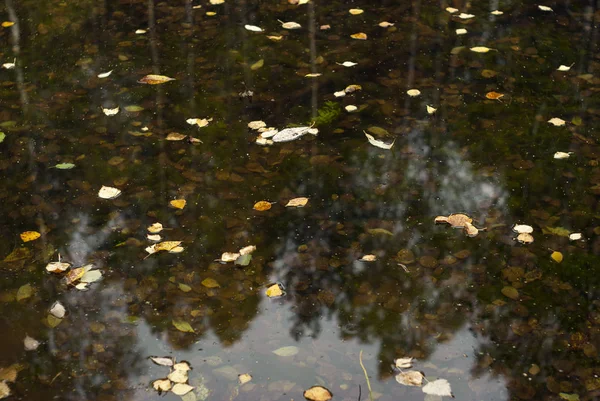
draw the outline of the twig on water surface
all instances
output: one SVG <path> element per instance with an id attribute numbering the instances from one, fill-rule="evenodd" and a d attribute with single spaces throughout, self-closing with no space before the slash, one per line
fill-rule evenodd
<path id="1" fill-rule="evenodd" d="M 358 401 L 361 401 L 361 390 L 362 392 L 361 387 L 361 386 L 359 383 L 359 388 Z"/>
<path id="2" fill-rule="evenodd" d="M 359 361 L 364 373 L 368 387 L 369 391 L 369 397 L 370 401 L 373 401 L 372 392 L 371 388 L 370 383 L 367 372 L 363 364 L 362 359 L 362 350 L 360 350 L 359 357 Z"/>

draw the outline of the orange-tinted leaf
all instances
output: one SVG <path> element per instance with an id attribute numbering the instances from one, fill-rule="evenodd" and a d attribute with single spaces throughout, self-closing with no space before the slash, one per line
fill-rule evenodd
<path id="1" fill-rule="evenodd" d="M 485 94 L 486 98 L 491 100 L 495 100 L 499 99 L 505 95 L 494 91 L 492 91 Z"/>
<path id="2" fill-rule="evenodd" d="M 20 234 L 20 238 L 21 238 L 23 242 L 27 242 L 32 241 L 37 239 L 42 235 L 38 232 L 34 231 L 27 231 Z"/>
<path id="3" fill-rule="evenodd" d="M 352 33 L 351 38 L 361 40 L 367 40 L 367 34 L 361 32 L 359 33 L 353 34 Z"/>
<path id="4" fill-rule="evenodd" d="M 185 199 L 178 199 L 174 200 L 171 200 L 169 205 L 177 209 L 182 209 L 186 206 L 186 202 L 187 203 Z"/>
<path id="5" fill-rule="evenodd" d="M 272 206 L 270 202 L 266 201 L 260 201 L 256 203 L 255 203 L 253 207 L 254 210 L 261 211 L 265 211 L 271 209 Z"/>

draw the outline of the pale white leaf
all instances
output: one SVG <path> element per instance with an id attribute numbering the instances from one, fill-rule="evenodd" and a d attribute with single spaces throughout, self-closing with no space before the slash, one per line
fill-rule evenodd
<path id="1" fill-rule="evenodd" d="M 452 7 L 448 7 L 445 9 L 448 13 L 453 14 L 459 11 L 458 9 Z"/>
<path id="2" fill-rule="evenodd" d="M 261 137 L 258 137 L 255 142 L 258 145 L 264 146 L 268 146 L 273 144 L 273 141 L 270 139 L 265 138 Z"/>
<path id="3" fill-rule="evenodd" d="M 286 357 L 293 356 L 299 353 L 299 348 L 295 346 L 285 346 L 272 351 L 275 354 L 279 356 Z"/>
<path id="4" fill-rule="evenodd" d="M 458 15 L 459 18 L 464 19 L 470 19 L 476 16 L 472 14 L 462 13 Z"/>
<path id="5" fill-rule="evenodd" d="M 24 339 L 24 347 L 26 351 L 33 351 L 37 349 L 40 345 L 40 342 L 31 337 L 27 335 Z"/>
<path id="6" fill-rule="evenodd" d="M 354 112 L 358 110 L 357 106 L 353 105 L 348 105 L 344 107 L 347 112 Z"/>
<path id="7" fill-rule="evenodd" d="M 174 363 L 173 358 L 169 357 L 150 357 L 151 360 L 158 365 L 163 366 L 173 366 Z"/>
<path id="8" fill-rule="evenodd" d="M 59 262 L 50 262 L 46 267 L 47 272 L 58 273 L 63 272 L 67 270 L 70 266 L 70 264 L 69 263 Z"/>
<path id="9" fill-rule="evenodd" d="M 301 137 L 307 133 L 312 127 L 303 126 L 301 127 L 287 128 L 280 131 L 272 137 L 273 142 L 287 142 L 295 140 Z"/>
<path id="10" fill-rule="evenodd" d="M 158 379 L 153 382 L 152 385 L 155 390 L 161 392 L 165 392 L 170 390 L 172 386 L 171 381 L 167 379 Z"/>
<path id="11" fill-rule="evenodd" d="M 363 131 L 365 134 L 370 144 L 379 148 L 388 150 L 391 149 L 394 144 L 395 140 L 392 143 L 388 144 L 382 141 L 376 139 L 371 135 L 366 132 Z"/>
<path id="12" fill-rule="evenodd" d="M 81 282 L 75 286 L 75 288 L 81 291 L 86 291 L 90 288 L 88 288 L 88 283 L 85 283 Z"/>
<path id="13" fill-rule="evenodd" d="M 112 74 L 113 70 L 110 70 L 110 71 L 103 73 L 98 74 L 97 77 L 100 78 L 106 78 Z"/>
<path id="14" fill-rule="evenodd" d="M 295 22 L 284 22 L 280 21 L 281 25 L 282 23 L 282 28 L 292 30 L 301 28 L 301 25 Z"/>
<path id="15" fill-rule="evenodd" d="M 378 24 L 380 27 L 387 28 L 395 25 L 393 24 L 395 23 L 391 23 L 387 21 L 383 21 Z"/>
<path id="16" fill-rule="evenodd" d="M 141 35 L 146 33 L 147 31 L 144 29 L 137 29 L 135 32 L 135 34 Z"/>
<path id="17" fill-rule="evenodd" d="M 490 51 L 491 49 L 487 47 L 481 46 L 478 46 L 470 48 L 471 51 L 478 53 L 486 53 Z"/>
<path id="18" fill-rule="evenodd" d="M 117 108 L 110 109 L 106 108 L 102 108 L 104 114 L 108 116 L 112 116 L 118 114 L 119 112 L 119 107 L 115 107 Z"/>
<path id="19" fill-rule="evenodd" d="M 50 314 L 59 319 L 61 319 L 65 316 L 66 312 L 66 310 L 64 306 L 58 301 L 56 301 L 52 306 L 50 309 Z"/>
<path id="20" fill-rule="evenodd" d="M 276 129 L 270 129 L 266 131 L 265 131 L 260 134 L 261 137 L 266 139 L 275 136 L 279 131 Z"/>
<path id="21" fill-rule="evenodd" d="M 112 187 L 102 186 L 98 193 L 98 196 L 103 199 L 113 199 L 117 197 L 122 193 L 119 189 Z"/>
<path id="22" fill-rule="evenodd" d="M 426 105 L 426 107 L 428 114 L 434 114 L 437 110 L 437 109 L 429 105 Z"/>
<path id="23" fill-rule="evenodd" d="M 252 380 L 252 376 L 251 375 L 246 373 L 247 374 L 241 374 L 238 376 L 238 380 L 240 384 L 241 385 L 242 385 Z"/>
<path id="24" fill-rule="evenodd" d="M 232 262 L 239 258 L 240 254 L 241 253 L 238 253 L 226 252 L 222 254 L 220 260 L 222 262 Z"/>
<path id="25" fill-rule="evenodd" d="M 533 227 L 529 225 L 516 224 L 513 228 L 513 231 L 519 233 L 519 234 L 524 233 L 532 233 L 533 231 Z"/>
<path id="26" fill-rule="evenodd" d="M 258 129 L 266 127 L 266 123 L 263 121 L 260 120 L 256 121 L 252 121 L 249 123 L 248 124 L 248 128 L 252 129 L 253 130 L 258 130 Z"/>
<path id="27" fill-rule="evenodd" d="M 257 26 L 251 25 L 244 25 L 245 29 L 250 31 L 257 32 L 262 32 L 263 30 L 263 29 Z"/>
<path id="28" fill-rule="evenodd" d="M 422 387 L 422 391 L 427 394 L 439 396 L 446 396 L 453 397 L 451 390 L 450 384 L 447 380 L 443 379 L 438 379 L 428 383 Z"/>
<path id="29" fill-rule="evenodd" d="M 16 62 L 14 62 L 12 63 L 6 63 L 2 64 L 2 67 L 6 69 L 11 69 L 15 68 L 16 64 Z M 16 59 L 14 60 L 16 61 Z"/>
<path id="30" fill-rule="evenodd" d="M 420 95 L 421 94 L 420 90 L 416 89 L 411 89 L 407 91 L 407 94 L 412 97 L 416 97 Z"/>
<path id="31" fill-rule="evenodd" d="M 188 380 L 188 375 L 187 370 L 174 370 L 169 373 L 168 378 L 170 380 L 175 383 L 186 383 Z"/>
<path id="32" fill-rule="evenodd" d="M 396 381 L 402 385 L 411 386 L 421 386 L 423 381 L 424 376 L 421 372 L 415 371 L 405 371 L 407 372 L 402 372 L 396 375 Z"/>
<path id="33" fill-rule="evenodd" d="M 463 35 L 467 33 L 468 32 L 467 29 L 463 28 L 458 28 L 460 29 L 456 29 L 455 33 L 458 35 Z"/>
<path id="34" fill-rule="evenodd" d="M 253 253 L 257 248 L 253 245 L 249 245 L 249 246 L 244 247 L 239 250 L 239 254 L 241 255 L 245 255 Z"/>
<path id="35" fill-rule="evenodd" d="M 162 237 L 158 234 L 147 234 L 147 239 L 151 241 L 157 241 L 155 242 L 161 241 Z"/>
<path id="36" fill-rule="evenodd" d="M 569 239 L 572 241 L 574 241 L 581 240 L 583 236 L 582 235 L 581 233 L 572 233 L 569 235 Z"/>
<path id="37" fill-rule="evenodd" d="M 553 10 L 552 8 L 544 5 L 538 5 L 538 8 L 543 11 L 550 12 L 554 11 Z"/>
<path id="38" fill-rule="evenodd" d="M 564 126 L 566 122 L 565 120 L 555 117 L 548 120 L 548 124 L 549 123 L 555 126 Z"/>
<path id="39" fill-rule="evenodd" d="M 555 152 L 553 157 L 555 158 L 553 159 L 565 159 L 570 157 L 571 153 L 572 152 L 565 152 L 557 151 L 559 152 Z"/>
<path id="40" fill-rule="evenodd" d="M 407 357 L 403 358 L 399 358 L 394 361 L 395 362 L 395 366 L 400 369 L 407 369 L 412 367 L 414 358 L 410 357 Z"/>
<path id="41" fill-rule="evenodd" d="M 561 65 L 556 69 L 559 71 L 569 71 L 572 67 L 575 64 L 572 64 L 568 66 L 566 65 Z"/>
<path id="42" fill-rule="evenodd" d="M 334 96 L 337 97 L 342 97 L 346 96 L 346 92 L 344 91 L 336 91 L 338 92 L 334 92 Z"/>
<path id="43" fill-rule="evenodd" d="M 498 10 L 495 10 L 490 13 L 493 15 L 503 15 L 504 13 L 502 11 Z"/>
<path id="44" fill-rule="evenodd" d="M 172 387 L 171 392 L 172 392 L 177 395 L 182 396 L 183 396 L 190 392 L 190 391 L 194 389 L 194 387 L 184 383 L 177 383 Z"/>
<path id="45" fill-rule="evenodd" d="M 99 280 L 102 276 L 102 275 L 101 271 L 97 270 L 91 270 L 89 271 L 88 271 L 81 277 L 80 282 L 83 283 L 92 283 Z"/>
<path id="46" fill-rule="evenodd" d="M 356 65 L 357 65 L 357 63 L 349 61 L 346 61 L 342 63 L 338 63 L 336 64 L 341 65 L 345 67 L 352 67 Z"/>

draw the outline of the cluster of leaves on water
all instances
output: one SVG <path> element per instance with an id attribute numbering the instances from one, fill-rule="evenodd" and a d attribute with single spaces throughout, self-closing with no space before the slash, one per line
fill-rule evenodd
<path id="1" fill-rule="evenodd" d="M 357 366 L 357 349 L 351 341 L 329 343 L 319 336 L 328 315 L 337 318 L 340 339 L 374 343 L 381 348 L 368 362 L 378 369 L 374 391 L 386 398 L 410 395 L 423 373 L 409 370 L 395 383 L 390 365 L 398 355 L 421 360 L 429 381 L 419 391 L 477 397 L 504 390 L 517 399 L 594 397 L 600 388 L 597 366 L 600 318 L 596 266 L 599 228 L 596 210 L 600 188 L 597 88 L 598 62 L 585 24 L 594 18 L 583 5 L 516 5 L 490 12 L 483 3 L 449 11 L 425 2 L 419 8 L 408 2 L 374 8 L 369 4 L 262 4 L 251 9 L 217 0 L 182 7 L 168 3 L 106 5 L 86 1 L 67 7 L 57 1 L 17 3 L 0 30 L 3 83 L 0 133 L 3 216 L 0 273 L 6 276 L 0 291 L 0 309 L 11 325 L 0 368 L 0 397 L 33 393 L 63 397 L 65 389 L 79 388 L 107 399 L 135 397 L 134 377 L 147 377 L 148 364 L 137 337 L 140 322 L 175 351 L 194 350 L 208 337 L 238 356 L 239 363 L 223 360 L 221 348 L 197 354 L 195 374 L 186 378 L 183 396 L 206 400 L 211 391 L 227 399 L 301 396 L 316 400 L 334 397 L 354 399 L 365 380 Z M 270 381 L 235 345 L 266 315 L 268 329 L 250 352 L 277 366 L 279 377 Z M 478 341 L 476 350 L 436 359 L 435 352 L 464 334 L 466 325 Z M 479 385 L 489 374 L 503 376 L 507 387 Z M 292 338 L 316 337 L 311 350 L 291 344 Z M 285 139 L 276 146 L 260 146 L 260 137 L 267 143 L 278 134 Z M 100 280 L 86 293 L 78 293 L 74 287 Z M 306 376 L 307 365 L 318 386 L 294 378 Z M 450 227 L 434 226 L 435 216 L 443 216 Z M 273 127 L 249 127 L 249 123 L 265 120 Z M 291 321 L 279 314 L 289 304 Z M 470 373 L 469 387 L 458 384 Z M 88 28 L 111 35 L 90 35 Z M 320 135 L 307 135 L 315 124 Z M 242 255 L 249 243 L 257 249 Z"/>

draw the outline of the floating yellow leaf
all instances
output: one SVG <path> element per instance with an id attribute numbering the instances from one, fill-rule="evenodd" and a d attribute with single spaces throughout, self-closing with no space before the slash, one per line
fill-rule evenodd
<path id="1" fill-rule="evenodd" d="M 359 33 L 358 33 L 350 35 L 351 37 L 351 38 L 359 40 L 367 40 L 367 34 L 361 32 Z"/>
<path id="2" fill-rule="evenodd" d="M 264 65 L 264 59 L 260 59 L 260 60 L 251 65 L 250 68 L 253 71 L 257 70 L 263 67 Z"/>
<path id="3" fill-rule="evenodd" d="M 305 197 L 300 197 L 296 198 L 289 200 L 285 207 L 304 207 L 307 203 L 309 199 Z"/>
<path id="4" fill-rule="evenodd" d="M 495 100 L 499 99 L 505 95 L 494 91 L 491 91 L 485 94 L 486 98 L 491 100 Z"/>
<path id="5" fill-rule="evenodd" d="M 220 261 L 223 262 L 232 262 L 236 260 L 241 255 L 238 253 L 226 252 L 222 254 L 221 257 Z"/>
<path id="6" fill-rule="evenodd" d="M 275 297 L 279 297 L 283 295 L 283 292 L 279 284 L 274 284 L 270 286 L 269 286 L 266 291 L 266 295 L 271 298 Z"/>
<path id="7" fill-rule="evenodd" d="M 140 83 L 152 85 L 160 84 L 171 81 L 176 79 L 161 75 L 150 74 L 141 78 L 138 82 Z"/>
<path id="8" fill-rule="evenodd" d="M 259 201 L 254 204 L 253 209 L 259 211 L 265 211 L 271 209 L 272 205 L 270 202 L 266 201 Z"/>
<path id="9" fill-rule="evenodd" d="M 567 152 L 557 151 L 559 152 L 555 152 L 553 158 L 556 159 L 565 159 L 570 157 L 571 153 L 572 152 Z"/>
<path id="10" fill-rule="evenodd" d="M 169 203 L 171 207 L 173 207 L 177 209 L 184 209 L 187 203 L 185 199 L 174 199 L 176 200 L 171 200 Z"/>
<path id="11" fill-rule="evenodd" d="M 563 255 L 561 252 L 555 251 L 553 253 L 552 251 L 551 257 L 555 262 L 560 263 L 563 261 Z"/>
<path id="12" fill-rule="evenodd" d="M 566 122 L 565 120 L 555 117 L 548 120 L 548 124 L 549 123 L 555 126 L 564 126 Z"/>
<path id="13" fill-rule="evenodd" d="M 170 380 L 168 379 L 158 379 L 153 382 L 152 385 L 154 389 L 160 392 L 166 392 L 170 390 L 172 385 Z"/>
<path id="14" fill-rule="evenodd" d="M 519 233 L 516 239 L 517 239 L 517 241 L 523 244 L 529 244 L 533 242 L 534 242 L 534 237 L 529 233 Z"/>
<path id="15" fill-rule="evenodd" d="M 471 51 L 478 53 L 486 53 L 493 49 L 491 49 L 487 47 L 482 46 L 478 46 L 476 47 L 470 48 Z"/>
<path id="16" fill-rule="evenodd" d="M 113 199 L 117 197 L 121 194 L 121 190 L 118 189 L 113 187 L 102 186 L 98 193 L 98 197 L 99 197 L 103 199 Z"/>
<path id="17" fill-rule="evenodd" d="M 297 29 L 301 28 L 301 25 L 295 22 L 288 22 L 278 21 L 282 24 L 282 28 L 291 30 L 293 29 Z"/>
<path id="18" fill-rule="evenodd" d="M 77 283 L 83 276 L 86 272 L 86 267 L 84 266 L 85 267 L 81 267 L 73 269 L 65 276 L 65 280 L 67 285 L 73 285 Z"/>
<path id="19" fill-rule="evenodd" d="M 23 242 L 27 242 L 36 240 L 36 239 L 40 238 L 41 234 L 39 232 L 33 231 L 27 231 L 20 234 L 20 238 L 21 238 Z"/>
<path id="20" fill-rule="evenodd" d="M 174 327 L 178 330 L 182 332 L 187 332 L 192 333 L 196 332 L 194 330 L 188 322 L 181 320 L 172 320 L 172 323 Z"/>
<path id="21" fill-rule="evenodd" d="M 18 289 L 16 296 L 16 300 L 19 301 L 26 299 L 32 296 L 33 294 L 33 287 L 29 284 L 25 284 Z"/>
<path id="22" fill-rule="evenodd" d="M 218 13 L 211 11 L 207 11 L 206 14 L 208 16 L 214 16 Z"/>
<path id="23" fill-rule="evenodd" d="M 14 25 L 15 23 L 11 21 L 3 21 L 1 25 L 6 28 L 6 27 L 10 27 Z"/>
<path id="24" fill-rule="evenodd" d="M 314 77 L 318 77 L 322 75 L 321 73 L 308 73 L 310 74 L 306 74 L 305 77 L 312 78 Z"/>
<path id="25" fill-rule="evenodd" d="M 112 109 L 106 108 L 102 108 L 103 113 L 107 116 L 112 116 L 118 114 L 120 110 L 119 107 L 117 107 Z"/>
<path id="26" fill-rule="evenodd" d="M 242 385 L 252 380 L 252 376 L 249 374 L 239 374 L 238 377 L 239 384 Z"/>
<path id="27" fill-rule="evenodd" d="M 256 246 L 252 245 L 251 245 L 244 247 L 239 250 L 239 254 L 242 255 L 248 255 L 252 253 L 257 249 Z"/>
<path id="28" fill-rule="evenodd" d="M 188 375 L 187 370 L 183 370 L 175 369 L 168 375 L 168 379 L 172 382 L 177 383 L 184 383 L 188 381 Z"/>
<path id="29" fill-rule="evenodd" d="M 170 132 L 165 139 L 169 141 L 180 141 L 186 138 L 188 136 L 186 135 L 175 132 Z"/>
<path id="30" fill-rule="evenodd" d="M 513 231 L 519 233 L 532 233 L 533 231 L 533 227 L 529 225 L 517 224 L 513 227 Z"/>
<path id="31" fill-rule="evenodd" d="M 210 4 L 213 5 L 217 5 L 222 4 L 226 1 L 224 0 L 210 0 Z"/>
<path id="32" fill-rule="evenodd" d="M 519 294 L 518 290 L 511 286 L 506 286 L 501 289 L 502 294 L 511 299 L 516 300 L 519 298 Z"/>
<path id="33" fill-rule="evenodd" d="M 358 107 L 354 105 L 348 105 L 344 107 L 347 112 L 354 112 L 358 110 Z"/>
<path id="34" fill-rule="evenodd" d="M 269 39 L 275 41 L 279 41 L 283 39 L 283 36 L 270 35 L 266 37 Z"/>
<path id="35" fill-rule="evenodd" d="M 372 262 L 376 261 L 377 258 L 376 255 L 371 254 L 367 254 L 367 255 L 362 256 L 359 260 L 367 262 Z"/>
<path id="36" fill-rule="evenodd" d="M 458 35 L 463 35 L 467 33 L 468 32 L 467 29 L 461 28 L 459 28 L 455 30 L 455 33 Z"/>
<path id="37" fill-rule="evenodd" d="M 263 30 L 263 29 L 257 26 L 251 25 L 244 25 L 245 29 L 250 31 L 257 32 L 262 32 Z"/>
<path id="38" fill-rule="evenodd" d="M 380 27 L 387 28 L 395 25 L 393 24 L 395 23 L 392 23 L 385 21 L 383 21 L 378 24 Z"/>
<path id="39" fill-rule="evenodd" d="M 420 90 L 416 89 L 411 89 L 407 91 L 407 94 L 412 97 L 415 97 L 420 95 L 421 94 Z"/>
<path id="40" fill-rule="evenodd" d="M 356 9 L 350 9 L 349 12 L 351 15 L 359 15 L 363 13 L 365 11 L 359 8 L 354 8 Z"/>
<path id="41" fill-rule="evenodd" d="M 333 396 L 331 392 L 327 388 L 320 386 L 314 386 L 303 392 L 303 394 L 306 399 L 310 401 L 326 401 L 330 400 Z"/>
<path id="42" fill-rule="evenodd" d="M 211 278 L 205 278 L 201 283 L 204 287 L 209 288 L 215 288 L 220 287 L 219 283 L 215 280 Z"/>
<path id="43" fill-rule="evenodd" d="M 148 232 L 155 234 L 158 233 L 163 230 L 163 225 L 160 223 L 157 222 L 147 227 Z"/>
<path id="44" fill-rule="evenodd" d="M 348 85 L 344 90 L 345 93 L 353 93 L 353 92 L 362 90 L 362 86 L 361 85 L 353 84 L 352 85 Z"/>
<path id="45" fill-rule="evenodd" d="M 426 109 L 429 115 L 430 114 L 434 114 L 437 110 L 437 109 L 429 105 L 426 105 Z"/>
<path id="46" fill-rule="evenodd" d="M 156 251 L 169 251 L 177 247 L 181 244 L 182 241 L 165 241 L 154 245 Z"/>
<path id="47" fill-rule="evenodd" d="M 421 372 L 412 370 L 414 371 L 404 371 L 395 376 L 397 382 L 403 385 L 410 386 L 421 386 L 423 381 L 424 376 Z"/>
<path id="48" fill-rule="evenodd" d="M 185 395 L 194 389 L 194 387 L 184 383 L 176 383 L 171 390 L 174 394 L 181 396 Z M 181 397 L 184 398 L 186 397 Z"/>

